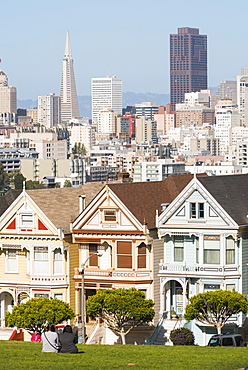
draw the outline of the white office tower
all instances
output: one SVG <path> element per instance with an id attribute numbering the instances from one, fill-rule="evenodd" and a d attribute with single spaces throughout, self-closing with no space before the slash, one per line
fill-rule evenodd
<path id="1" fill-rule="evenodd" d="M 240 126 L 240 120 L 239 111 L 236 105 L 231 101 L 229 101 L 229 105 L 227 105 L 228 101 L 223 101 L 223 106 L 221 100 L 217 105 L 215 111 L 216 122 L 215 131 L 215 138 L 219 139 L 220 151 L 223 155 L 229 150 L 229 146 L 231 146 L 232 142 L 232 128 Z"/>
<path id="2" fill-rule="evenodd" d="M 91 90 L 92 102 L 92 123 L 98 125 L 98 113 L 105 110 L 110 109 L 116 113 L 122 115 L 122 80 L 114 76 L 110 76 L 103 78 L 92 78 Z"/>
<path id="3" fill-rule="evenodd" d="M 49 128 L 56 126 L 61 123 L 61 104 L 60 97 L 54 95 L 56 94 L 52 93 L 45 96 L 39 96 L 38 99 L 38 123 Z"/>
<path id="4" fill-rule="evenodd" d="M 74 74 L 73 61 L 71 51 L 69 35 L 69 31 L 67 31 L 66 38 L 65 51 L 63 61 L 62 78 L 60 91 L 61 105 L 61 116 L 62 122 L 66 123 L 73 118 L 77 118 L 81 115 L 79 114 L 78 101 Z"/>
<path id="5" fill-rule="evenodd" d="M 241 75 L 237 77 L 237 103 L 239 108 L 241 125 L 244 126 L 248 127 L 248 67 L 246 67 L 241 69 Z"/>
<path id="6" fill-rule="evenodd" d="M 10 86 L 8 86 L 8 77 L 1 69 L 0 71 L 0 122 L 3 124 L 9 124 L 13 121 L 15 120 L 15 116 L 17 112 L 17 94 L 16 87 Z"/>
<path id="7" fill-rule="evenodd" d="M 71 130 L 70 141 L 71 147 L 75 147 L 75 143 L 83 143 L 88 154 L 89 153 L 93 145 L 95 145 L 95 130 L 93 126 L 90 124 L 86 123 L 84 124 L 74 124 L 71 126 Z"/>

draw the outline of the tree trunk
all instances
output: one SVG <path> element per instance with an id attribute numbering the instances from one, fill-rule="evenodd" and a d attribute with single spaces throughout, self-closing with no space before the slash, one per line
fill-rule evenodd
<path id="1" fill-rule="evenodd" d="M 120 332 L 121 340 L 122 340 L 122 344 L 126 345 L 124 344 L 126 344 L 125 333 L 124 332 Z"/>
<path id="2" fill-rule="evenodd" d="M 221 335 L 221 332 L 222 326 L 218 325 L 216 326 L 218 335 Z"/>

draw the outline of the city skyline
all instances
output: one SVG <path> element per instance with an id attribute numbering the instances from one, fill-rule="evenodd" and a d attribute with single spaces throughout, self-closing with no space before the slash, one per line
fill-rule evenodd
<path id="1" fill-rule="evenodd" d="M 175 33 L 178 27 L 186 27 L 199 28 L 202 34 L 208 35 L 208 86 L 217 86 L 221 80 L 234 80 L 242 68 L 248 64 L 248 53 L 242 42 L 246 37 L 247 33 L 245 16 L 248 5 L 245 1 L 239 1 L 236 7 L 221 0 L 217 4 L 210 0 L 204 7 L 204 13 L 195 0 L 185 3 L 179 0 L 175 14 L 169 1 L 154 0 L 151 10 L 150 2 L 137 0 L 133 2 L 126 0 L 122 6 L 112 0 L 90 2 L 74 0 L 70 2 L 54 0 L 35 3 L 28 0 L 21 3 L 16 0 L 2 2 L 2 11 L 5 16 L 0 26 L 2 34 L 0 57 L 2 61 L 0 67 L 9 77 L 9 84 L 17 87 L 18 99 L 37 99 L 37 96 L 52 93 L 59 95 L 61 72 L 61 60 L 63 56 L 65 31 L 70 31 L 78 95 L 90 95 L 90 84 L 91 78 L 115 75 L 123 80 L 123 91 L 165 93 L 169 93 L 169 35 Z M 235 27 L 229 26 L 235 23 Z"/>

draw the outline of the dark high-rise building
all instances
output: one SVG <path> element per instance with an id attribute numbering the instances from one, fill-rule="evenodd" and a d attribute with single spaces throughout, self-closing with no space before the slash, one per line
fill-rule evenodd
<path id="1" fill-rule="evenodd" d="M 199 29 L 184 27 L 182 28 L 178 28 L 178 34 L 171 34 L 170 37 L 170 99 L 173 111 L 175 108 L 175 104 L 183 102 L 185 93 L 199 91 L 202 89 L 207 89 L 207 35 L 199 35 Z"/>

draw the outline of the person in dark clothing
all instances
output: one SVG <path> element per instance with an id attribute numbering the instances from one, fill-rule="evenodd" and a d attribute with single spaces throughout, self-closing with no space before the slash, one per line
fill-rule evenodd
<path id="1" fill-rule="evenodd" d="M 61 346 L 60 353 L 78 353 L 78 349 L 75 344 L 77 343 L 77 339 L 75 335 L 74 335 L 72 331 L 72 327 L 70 325 L 66 325 L 64 328 L 63 333 L 59 335 L 59 341 Z"/>

